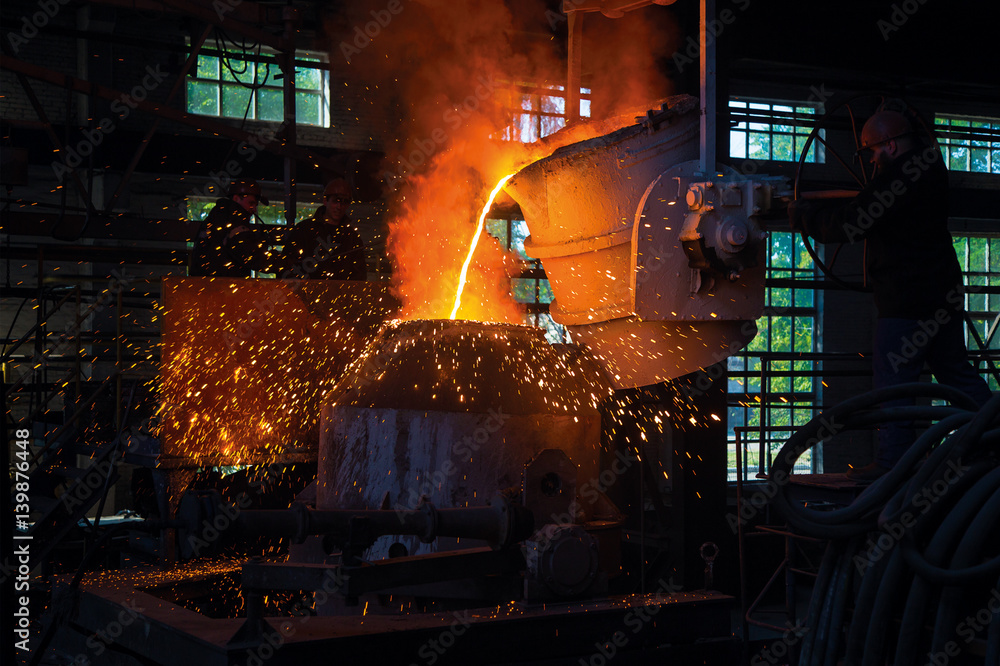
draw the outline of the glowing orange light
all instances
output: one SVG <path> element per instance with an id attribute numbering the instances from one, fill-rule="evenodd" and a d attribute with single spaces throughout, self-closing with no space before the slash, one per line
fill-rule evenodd
<path id="1" fill-rule="evenodd" d="M 468 271 L 480 237 L 485 224 L 486 217 L 495 199 L 506 182 L 516 174 L 511 173 L 501 179 L 493 189 L 483 209 L 478 221 L 477 228 L 471 243 L 470 248 L 461 270 L 460 276 L 453 309 L 450 315 L 451 320 L 455 319 L 461 303 L 461 296 L 466 283 Z"/>

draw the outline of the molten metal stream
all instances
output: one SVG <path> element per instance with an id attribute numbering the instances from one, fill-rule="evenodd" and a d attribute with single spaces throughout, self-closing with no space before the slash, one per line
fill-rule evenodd
<path id="1" fill-rule="evenodd" d="M 512 173 L 502 178 L 493 189 L 485 205 L 479 218 L 477 228 L 468 253 L 463 265 L 460 276 L 454 306 L 450 316 L 451 321 L 455 319 L 461 303 L 461 296 L 467 280 L 467 273 L 485 223 L 485 219 L 496 197 L 506 182 L 516 174 Z"/>

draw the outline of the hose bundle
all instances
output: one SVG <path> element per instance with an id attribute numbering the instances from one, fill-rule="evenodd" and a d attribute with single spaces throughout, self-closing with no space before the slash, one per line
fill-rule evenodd
<path id="1" fill-rule="evenodd" d="M 968 663 L 1000 666 L 1000 399 L 998 393 L 981 408 L 960 391 L 939 384 L 913 383 L 878 389 L 846 401 L 826 411 L 798 430 L 780 449 L 768 474 L 776 489 L 773 502 L 796 533 L 829 540 L 804 623 L 808 630 L 797 662 L 802 666 L 869 665 L 881 664 L 951 666 Z M 840 508 L 816 507 L 799 503 L 788 494 L 788 477 L 797 459 L 812 446 L 837 434 L 890 421 L 931 420 L 931 424 L 890 471 L 863 491 L 851 504 Z M 901 398 L 930 398 L 948 402 L 942 406 L 908 406 L 879 409 L 880 403 Z"/>

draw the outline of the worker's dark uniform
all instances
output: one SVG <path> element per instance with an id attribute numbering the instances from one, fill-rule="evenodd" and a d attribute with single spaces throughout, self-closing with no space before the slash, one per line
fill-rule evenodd
<path id="1" fill-rule="evenodd" d="M 266 270 L 265 245 L 257 232 L 253 231 L 251 214 L 230 198 L 223 198 L 218 200 L 207 216 L 203 223 L 190 258 L 189 275 L 243 278 L 250 277 L 253 270 Z M 248 229 L 228 239 L 231 228 L 245 225 Z"/>
<path id="2" fill-rule="evenodd" d="M 330 224 L 325 221 L 325 207 L 320 207 L 312 217 L 296 225 L 287 235 L 283 244 L 281 264 L 282 268 L 281 277 L 290 278 L 352 280 L 366 280 L 367 274 L 364 243 L 358 231 L 347 217 L 337 224 Z"/>
<path id="3" fill-rule="evenodd" d="M 948 173 L 938 148 L 916 148 L 902 155 L 878 173 L 856 197 L 845 203 L 810 200 L 796 203 L 791 214 L 793 223 L 821 242 L 865 242 L 865 279 L 871 285 L 878 314 L 873 351 L 874 388 L 917 381 L 926 361 L 938 382 L 959 388 L 982 405 L 991 395 L 988 386 L 968 360 L 964 338 L 964 294 L 961 270 L 947 226 L 949 199 Z M 891 468 L 914 440 L 913 428 L 897 423 L 880 429 L 876 463 Z"/>

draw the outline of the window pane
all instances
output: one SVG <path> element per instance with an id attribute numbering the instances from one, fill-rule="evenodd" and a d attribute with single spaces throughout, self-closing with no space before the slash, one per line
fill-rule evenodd
<path id="1" fill-rule="evenodd" d="M 547 136 L 554 133 L 565 126 L 565 118 L 560 116 L 541 116 L 541 136 Z"/>
<path id="2" fill-rule="evenodd" d="M 263 120 L 280 122 L 283 118 L 283 91 L 269 88 L 265 88 L 257 91 L 258 118 Z"/>
<path id="3" fill-rule="evenodd" d="M 312 68 L 296 67 L 296 88 L 303 89 L 322 90 L 322 74 L 321 70 Z"/>
<path id="4" fill-rule="evenodd" d="M 219 62 L 218 58 L 199 55 L 197 59 L 196 74 L 197 78 L 218 79 L 219 75 Z"/>
<path id="5" fill-rule="evenodd" d="M 732 131 L 730 133 L 730 157 L 745 158 L 746 156 L 746 132 Z"/>
<path id="6" fill-rule="evenodd" d="M 548 280 L 539 280 L 538 284 L 539 288 L 538 301 L 540 303 L 551 303 L 554 299 L 550 284 Z"/>
<path id="7" fill-rule="evenodd" d="M 189 112 L 210 115 L 219 115 L 219 90 L 217 84 L 210 82 L 205 82 L 189 79 L 187 82 L 187 108 Z"/>
<path id="8" fill-rule="evenodd" d="M 519 140 L 524 143 L 532 143 L 536 141 L 540 138 L 538 129 L 535 124 L 535 120 L 537 116 L 526 114 L 520 114 L 517 118 L 517 123 Z"/>
<path id="9" fill-rule="evenodd" d="M 239 85 L 222 85 L 221 116 L 230 117 L 242 118 L 246 113 L 248 118 L 254 118 L 252 108 L 249 114 L 247 114 L 248 104 L 251 97 L 251 90 Z"/>
<path id="10" fill-rule="evenodd" d="M 225 82 L 240 82 L 246 84 L 254 84 L 254 69 L 249 62 L 231 58 L 225 58 L 221 63 L 221 80 Z"/>
<path id="11" fill-rule="evenodd" d="M 538 280 L 533 279 L 513 278 L 511 281 L 513 294 L 516 301 L 523 303 L 531 303 L 536 302 L 535 296 Z"/>
<path id="12" fill-rule="evenodd" d="M 315 125 L 321 125 L 321 115 L 320 100 L 319 96 L 314 93 L 304 92 L 297 92 L 295 96 L 296 102 L 296 122 L 301 123 Z"/>
<path id="13" fill-rule="evenodd" d="M 509 250 L 509 240 L 507 236 L 507 219 L 496 219 L 488 218 L 485 222 L 485 228 L 487 233 L 500 241 L 502 247 Z"/>
<path id="14" fill-rule="evenodd" d="M 524 240 L 528 237 L 529 233 L 526 222 L 522 220 L 513 220 L 511 227 L 511 232 L 512 236 L 509 248 L 514 251 L 519 258 L 526 260 L 531 259 L 526 253 L 524 247 Z"/>
<path id="15" fill-rule="evenodd" d="M 754 159 L 766 160 L 770 159 L 770 137 L 768 134 L 756 132 L 750 132 L 750 149 L 749 156 Z"/>
<path id="16" fill-rule="evenodd" d="M 541 96 L 541 111 L 546 113 L 565 114 L 565 101 L 563 97 L 547 96 Z"/>
<path id="17" fill-rule="evenodd" d="M 793 151 L 793 140 L 791 135 L 774 134 L 772 138 L 772 159 L 776 160 L 791 161 L 797 159 L 797 155 Z"/>

